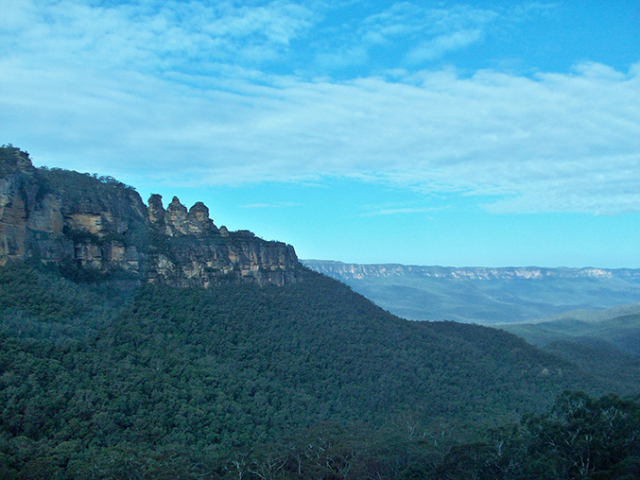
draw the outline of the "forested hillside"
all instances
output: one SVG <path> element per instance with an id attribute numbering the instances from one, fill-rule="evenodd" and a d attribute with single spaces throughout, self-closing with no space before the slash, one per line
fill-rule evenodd
<path id="1" fill-rule="evenodd" d="M 502 329 L 518 335 L 533 345 L 568 360 L 583 370 L 590 372 L 612 384 L 612 389 L 633 394 L 639 390 L 640 378 L 640 312 L 640 305 L 635 304 L 599 312 L 578 311 L 547 319 L 542 319 L 535 323 L 498 326 Z"/>
<path id="2" fill-rule="evenodd" d="M 396 317 L 339 282 L 301 266 L 291 245 L 263 240 L 246 231 L 230 232 L 214 225 L 204 204 L 196 203 L 189 211 L 175 198 L 165 210 L 159 196 L 152 196 L 147 207 L 132 189 L 112 179 L 59 170 L 34 169 L 27 153 L 13 147 L 0 148 L 0 479 L 236 480 L 387 480 L 476 478 L 535 479 L 552 472 L 552 478 L 636 478 L 640 463 L 637 444 L 640 428 L 637 399 L 614 395 L 638 395 L 640 383 L 633 373 L 612 376 L 607 368 L 588 370 L 579 361 L 578 353 L 564 358 L 538 349 L 508 332 L 455 322 L 413 322 Z"/>
<path id="3" fill-rule="evenodd" d="M 374 458 L 388 458 L 376 467 L 387 472 L 381 478 L 407 478 L 412 468 L 426 475 L 439 467 L 455 443 L 477 439 L 482 425 L 496 426 L 520 421 L 525 412 L 544 412 L 564 389 L 581 389 L 597 395 L 607 393 L 607 385 L 563 360 L 535 349 L 511 334 L 477 326 L 449 323 L 410 322 L 390 315 L 340 283 L 308 270 L 303 281 L 287 286 L 223 285 L 208 289 L 146 285 L 141 287 L 127 280 L 76 284 L 54 272 L 27 265 L 0 269 L 0 317 L 2 328 L 0 359 L 0 461 L 3 478 L 262 478 L 257 469 L 278 468 L 281 478 L 366 478 L 337 473 L 348 465 L 370 468 Z M 296 458 L 300 461 L 298 474 L 290 463 Z M 309 455 L 324 458 L 321 468 Z M 400 452 L 414 452 L 400 461 Z"/>
<path id="4" fill-rule="evenodd" d="M 640 357 L 640 303 L 600 312 L 590 312 L 584 311 L 570 312 L 560 316 L 537 320 L 536 322 L 514 325 L 502 325 L 498 327 L 524 338 L 531 343 L 538 346 L 545 346 L 558 341 L 571 341 L 587 345 L 603 344 L 630 355 Z"/>

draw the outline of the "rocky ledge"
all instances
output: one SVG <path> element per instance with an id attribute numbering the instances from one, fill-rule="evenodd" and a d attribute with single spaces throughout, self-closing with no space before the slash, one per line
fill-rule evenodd
<path id="1" fill-rule="evenodd" d="M 151 195 L 147 206 L 134 189 L 111 178 L 56 169 L 35 168 L 27 153 L 11 146 L 2 146 L 0 150 L 0 266 L 23 261 L 34 261 L 58 267 L 64 272 L 81 277 L 108 275 L 124 272 L 140 281 L 165 283 L 176 286 L 208 286 L 224 282 L 244 282 L 282 285 L 299 281 L 303 270 L 292 246 L 280 242 L 266 241 L 247 231 L 230 232 L 223 226 L 218 228 L 210 217 L 208 208 L 200 201 L 188 209 L 175 196 L 165 210 L 161 195 Z"/>

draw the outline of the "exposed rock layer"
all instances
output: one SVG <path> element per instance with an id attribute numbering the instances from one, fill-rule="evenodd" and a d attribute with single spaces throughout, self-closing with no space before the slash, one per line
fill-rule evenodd
<path id="1" fill-rule="evenodd" d="M 16 261 L 35 260 L 73 271 L 95 274 L 126 272 L 142 281 L 167 283 L 178 286 L 207 286 L 222 282 L 250 282 L 282 285 L 299 280 L 301 269 L 293 247 L 280 242 L 265 241 L 246 231 L 230 232 L 224 226 L 218 229 L 210 218 L 208 208 L 200 201 L 188 210 L 175 196 L 165 210 L 160 195 L 152 195 L 146 207 L 135 190 L 109 177 L 99 177 L 56 169 L 35 169 L 27 154 L 13 147 L 1 147 L 0 152 L 0 266 Z"/>
<path id="2" fill-rule="evenodd" d="M 499 268 L 483 267 L 459 267 L 421 266 L 394 264 L 353 264 L 334 261 L 312 260 L 301 260 L 304 265 L 318 272 L 343 281 L 376 278 L 407 277 L 413 277 L 445 279 L 492 280 L 531 280 L 560 278 L 565 279 L 591 278 L 596 279 L 611 279 L 616 278 L 634 281 L 640 281 L 640 269 L 608 269 L 587 267 L 581 268 L 504 267 Z"/>

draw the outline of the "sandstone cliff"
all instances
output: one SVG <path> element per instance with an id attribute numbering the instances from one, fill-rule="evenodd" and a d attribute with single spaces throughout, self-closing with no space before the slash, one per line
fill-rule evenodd
<path id="1" fill-rule="evenodd" d="M 145 282 L 162 282 L 177 286 L 207 286 L 222 282 L 253 282 L 261 285 L 269 283 L 280 285 L 299 281 L 301 269 L 293 247 L 280 242 L 265 241 L 246 231 L 230 232 L 224 227 L 217 228 L 210 218 L 208 208 L 200 201 L 188 210 L 175 196 L 165 210 L 160 195 L 152 195 L 147 207 L 135 190 L 109 177 L 101 177 L 56 169 L 35 169 L 28 154 L 10 146 L 0 148 L 0 266 L 21 261 L 34 261 L 58 267 L 67 273 L 83 276 L 106 275 L 125 272 L 130 276 Z"/>

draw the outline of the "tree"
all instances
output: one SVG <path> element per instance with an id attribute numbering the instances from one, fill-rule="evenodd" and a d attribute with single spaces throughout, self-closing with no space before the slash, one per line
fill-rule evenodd
<path id="1" fill-rule="evenodd" d="M 640 405 L 630 400 L 624 400 L 614 395 L 608 395 L 595 400 L 582 392 L 565 392 L 557 400 L 553 408 L 546 414 L 528 418 L 525 423 L 529 436 L 529 447 L 531 454 L 537 457 L 538 464 L 543 457 L 551 462 L 558 478 L 579 479 L 591 478 L 594 474 L 615 469 L 625 462 L 632 464 L 640 452 L 638 445 L 640 437 Z"/>

